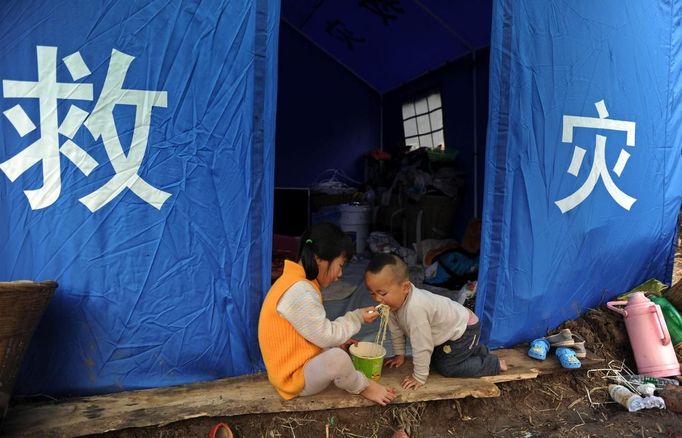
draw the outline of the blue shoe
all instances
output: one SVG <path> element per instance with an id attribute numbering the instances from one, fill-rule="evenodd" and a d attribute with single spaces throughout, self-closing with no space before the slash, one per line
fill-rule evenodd
<path id="1" fill-rule="evenodd" d="M 564 347 L 560 347 L 556 349 L 556 355 L 560 362 L 563 368 L 572 369 L 577 369 L 581 367 L 581 362 L 577 357 L 575 351 L 569 348 Z"/>
<path id="2" fill-rule="evenodd" d="M 532 341 L 529 348 L 528 355 L 532 358 L 540 360 L 545 360 L 548 352 L 550 348 L 550 344 L 545 338 L 539 338 Z"/>

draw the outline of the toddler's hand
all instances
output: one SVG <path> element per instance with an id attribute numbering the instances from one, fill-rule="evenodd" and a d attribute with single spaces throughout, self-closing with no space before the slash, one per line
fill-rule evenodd
<path id="1" fill-rule="evenodd" d="M 390 367 L 400 367 L 405 361 L 405 356 L 403 355 L 394 355 L 396 356 L 390 358 L 385 361 L 385 366 Z"/>
<path id="2" fill-rule="evenodd" d="M 423 386 L 423 384 L 416 380 L 412 375 L 407 375 L 404 379 L 402 383 L 402 387 L 405 389 L 417 389 L 422 386 Z"/>
<path id="3" fill-rule="evenodd" d="M 374 321 L 381 316 L 380 315 L 380 314 L 375 307 L 371 307 L 361 308 L 362 314 L 363 319 L 365 323 L 370 323 Z"/>

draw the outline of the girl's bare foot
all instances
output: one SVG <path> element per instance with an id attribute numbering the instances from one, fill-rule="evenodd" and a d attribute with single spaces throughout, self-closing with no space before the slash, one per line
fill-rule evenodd
<path id="1" fill-rule="evenodd" d="M 503 359 L 499 359 L 500 369 L 502 371 L 507 371 L 508 369 L 508 367 L 506 361 Z"/>
<path id="2" fill-rule="evenodd" d="M 359 394 L 369 400 L 374 402 L 380 405 L 384 406 L 391 402 L 397 395 L 396 391 L 392 388 L 386 387 L 377 383 L 373 380 L 369 380 L 369 385 Z"/>
<path id="3" fill-rule="evenodd" d="M 406 432 L 402 430 L 398 430 L 393 434 L 392 438 L 409 438 L 409 437 Z"/>

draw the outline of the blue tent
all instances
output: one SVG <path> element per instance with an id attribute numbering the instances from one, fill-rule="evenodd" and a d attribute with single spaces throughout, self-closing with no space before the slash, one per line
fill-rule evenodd
<path id="1" fill-rule="evenodd" d="M 28 350 L 17 388 L 18 393 L 87 394 L 178 384 L 262 371 L 256 336 L 257 315 L 270 281 L 273 187 L 308 185 L 325 167 L 338 166 L 360 180 L 363 154 L 374 148 L 389 149 L 402 141 L 401 101 L 436 86 L 442 91 L 447 141 L 459 149 L 458 163 L 469 171 L 470 190 L 462 200 L 463 220 L 483 214 L 483 249 L 477 308 L 487 340 L 496 347 L 527 340 L 650 277 L 669 279 L 679 199 L 678 64 L 680 10 L 676 2 L 657 1 L 655 7 L 609 0 L 595 6 L 593 2 L 421 0 L 357 1 L 282 0 L 265 0 L 198 2 L 188 0 L 120 2 L 9 0 L 0 5 L 1 43 L 0 159 L 0 280 L 55 279 L 61 284 Z M 476 191 L 485 174 L 485 191 Z"/>

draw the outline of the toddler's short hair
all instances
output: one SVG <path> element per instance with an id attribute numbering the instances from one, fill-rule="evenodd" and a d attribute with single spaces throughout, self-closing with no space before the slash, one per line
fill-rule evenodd
<path id="1" fill-rule="evenodd" d="M 380 253 L 373 256 L 366 269 L 366 272 L 376 274 L 383 270 L 385 267 L 389 266 L 394 276 L 397 283 L 407 280 L 409 280 L 409 274 L 407 265 L 401 258 L 392 254 Z"/>

